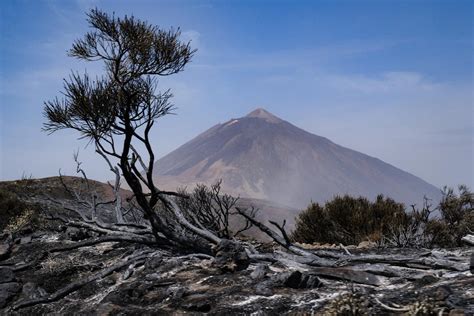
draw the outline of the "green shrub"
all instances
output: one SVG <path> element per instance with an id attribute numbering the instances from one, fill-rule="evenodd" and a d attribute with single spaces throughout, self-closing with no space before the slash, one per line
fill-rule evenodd
<path id="1" fill-rule="evenodd" d="M 317 242 L 326 243 L 356 244 L 368 239 L 375 241 L 380 241 L 381 239 L 395 223 L 405 220 L 404 205 L 382 195 L 377 196 L 376 200 L 372 202 L 363 197 L 356 198 L 346 195 L 341 197 L 337 196 L 332 200 L 327 202 L 323 207 L 316 203 L 311 203 L 309 207 L 297 216 L 296 221 L 296 227 L 292 235 L 293 240 L 300 242 L 309 243 Z"/>
<path id="2" fill-rule="evenodd" d="M 308 208 L 299 214 L 296 220 L 296 228 L 293 232 L 291 237 L 294 241 L 306 243 L 311 243 L 316 241 L 324 243 L 331 242 L 334 240 L 333 231 L 334 233 L 334 226 L 327 215 L 327 212 L 317 203 L 312 202 L 308 207 Z"/>
<path id="3" fill-rule="evenodd" d="M 362 197 L 357 198 L 346 195 L 341 197 L 337 196 L 323 206 L 316 203 L 311 203 L 306 210 L 300 213 L 296 219 L 296 227 L 292 234 L 292 239 L 297 242 L 310 243 L 316 242 L 327 243 L 357 244 L 365 240 L 371 240 L 381 245 L 399 247 L 452 247 L 463 246 L 461 238 L 467 234 L 474 233 L 474 195 L 467 187 L 462 185 L 456 194 L 452 188 L 444 188 L 442 201 L 434 209 L 426 197 L 421 210 L 412 205 L 412 211 L 406 211 L 404 205 L 382 195 L 377 196 L 374 202 Z M 440 217 L 431 216 L 438 209 Z"/>

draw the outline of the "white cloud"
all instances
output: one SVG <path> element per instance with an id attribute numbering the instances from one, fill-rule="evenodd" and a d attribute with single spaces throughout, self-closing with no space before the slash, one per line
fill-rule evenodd
<path id="1" fill-rule="evenodd" d="M 369 76 L 364 74 L 332 74 L 320 76 L 321 81 L 324 81 L 335 89 L 345 91 L 347 90 L 369 94 L 376 93 L 390 93 L 404 91 L 432 91 L 440 85 L 429 81 L 419 73 L 415 72 L 393 71 L 373 76 Z"/>
<path id="2" fill-rule="evenodd" d="M 339 42 L 332 44 L 309 49 L 297 49 L 293 48 L 280 50 L 266 51 L 263 53 L 257 53 L 245 51 L 239 51 L 237 54 L 233 51 L 225 51 L 224 47 L 218 54 L 211 56 L 219 62 L 212 61 L 207 63 L 193 64 L 194 67 L 209 68 L 227 71 L 230 69 L 235 70 L 243 69 L 248 70 L 264 70 L 287 69 L 296 70 L 314 69 L 317 67 L 321 67 L 332 61 L 338 61 L 363 55 L 385 50 L 405 42 L 404 41 L 362 40 L 349 40 Z"/>

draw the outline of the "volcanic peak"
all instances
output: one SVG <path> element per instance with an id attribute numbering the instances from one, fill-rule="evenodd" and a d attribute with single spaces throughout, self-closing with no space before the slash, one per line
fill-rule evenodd
<path id="1" fill-rule="evenodd" d="M 257 108 L 245 116 L 245 117 L 250 118 L 258 118 L 263 119 L 269 122 L 274 123 L 279 123 L 284 121 L 282 120 L 273 114 L 269 112 L 262 108 Z"/>

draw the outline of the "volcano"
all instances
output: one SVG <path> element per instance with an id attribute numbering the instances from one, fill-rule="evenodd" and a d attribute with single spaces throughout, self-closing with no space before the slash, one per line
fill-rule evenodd
<path id="1" fill-rule="evenodd" d="M 338 195 L 349 194 L 355 196 L 364 196 L 372 199 L 379 194 L 383 194 L 408 205 L 421 203 L 424 195 L 436 202 L 440 197 L 440 189 L 411 174 L 371 156 L 338 145 L 326 138 L 309 133 L 274 115 L 260 108 L 243 117 L 231 120 L 214 126 L 157 161 L 154 169 L 157 182 L 161 187 L 172 190 L 181 187 L 191 188 L 198 183 L 210 184 L 222 178 L 224 191 L 242 197 L 266 200 L 294 207 L 306 207 L 310 201 L 324 202 Z"/>

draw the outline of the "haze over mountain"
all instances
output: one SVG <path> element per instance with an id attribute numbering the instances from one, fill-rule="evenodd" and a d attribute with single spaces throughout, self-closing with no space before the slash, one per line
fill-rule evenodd
<path id="1" fill-rule="evenodd" d="M 279 118 L 263 109 L 257 109 L 245 116 L 216 125 L 157 161 L 155 167 L 155 174 L 158 184 L 167 189 L 174 189 L 179 186 L 193 187 L 197 182 L 210 184 L 219 179 L 223 179 L 223 191 L 244 197 L 263 199 L 295 207 L 305 207 L 311 200 L 323 202 L 338 194 L 362 195 L 372 199 L 378 194 L 382 193 L 406 204 L 420 203 L 425 195 L 437 202 L 440 196 L 439 189 L 415 176 L 378 159 L 338 145 L 326 138 L 309 133 Z"/>

